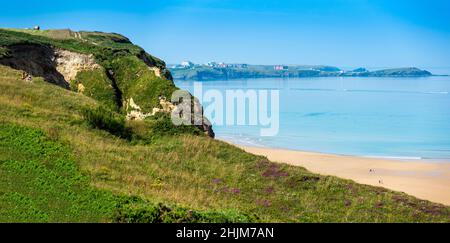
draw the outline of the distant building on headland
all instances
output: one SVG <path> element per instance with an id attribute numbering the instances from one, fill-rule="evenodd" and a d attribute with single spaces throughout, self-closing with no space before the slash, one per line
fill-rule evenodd
<path id="1" fill-rule="evenodd" d="M 211 67 L 226 68 L 246 68 L 249 66 L 246 64 L 229 64 L 221 62 L 220 63 L 210 62 L 206 65 Z"/>
<path id="2" fill-rule="evenodd" d="M 37 25 L 36 27 L 35 25 L 33 29 L 36 30 L 40 30 L 41 29 L 40 26 Z"/>
<path id="3" fill-rule="evenodd" d="M 217 67 L 223 68 L 227 68 L 228 66 L 229 65 L 223 62 L 219 62 L 221 63 L 218 63 Z"/>
<path id="4" fill-rule="evenodd" d="M 190 61 L 184 61 L 180 64 L 172 65 L 171 68 L 176 69 L 182 69 L 195 68 L 202 67 L 221 68 L 248 68 L 248 64 L 230 64 L 222 62 L 216 63 L 218 62 L 211 61 L 204 64 L 196 64 Z"/>
<path id="5" fill-rule="evenodd" d="M 288 70 L 290 68 L 288 66 L 282 65 L 276 65 L 275 67 L 274 65 L 274 70 L 280 71 L 284 70 Z"/>
<path id="6" fill-rule="evenodd" d="M 193 62 L 189 61 L 183 61 L 182 63 L 181 61 L 181 66 L 184 68 L 191 68 L 195 66 L 195 64 Z"/>

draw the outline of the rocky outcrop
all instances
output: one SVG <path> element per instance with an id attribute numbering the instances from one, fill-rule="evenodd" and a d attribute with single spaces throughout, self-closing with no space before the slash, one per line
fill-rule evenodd
<path id="1" fill-rule="evenodd" d="M 165 97 L 160 97 L 159 99 L 159 103 L 161 108 L 157 107 L 153 108 L 152 112 L 150 113 L 143 113 L 141 107 L 134 102 L 133 98 L 128 99 L 125 103 L 125 109 L 127 112 L 126 120 L 143 120 L 149 116 L 153 116 L 158 113 L 171 113 L 176 107 L 175 105 L 168 101 L 167 101 Z"/>
<path id="2" fill-rule="evenodd" d="M 48 46 L 35 44 L 19 44 L 17 45 L 13 45 L 8 47 L 9 55 L 5 57 L 0 59 L 0 64 L 19 70 L 21 70 L 29 74 L 29 75 L 42 77 L 48 82 L 53 83 L 60 86 L 65 88 L 69 88 L 69 83 L 65 80 L 63 75 L 57 71 L 56 66 L 55 59 L 55 53 L 54 49 Z"/>
<path id="3" fill-rule="evenodd" d="M 160 78 L 162 78 L 161 71 L 161 69 L 156 67 L 150 67 L 148 68 L 156 74 L 154 75 Z"/>
<path id="4" fill-rule="evenodd" d="M 95 62 L 94 56 L 92 54 L 88 55 L 69 51 L 60 49 L 56 49 L 54 53 L 55 57 L 55 61 L 54 62 L 56 66 L 56 70 L 62 75 L 67 82 L 73 81 L 79 72 L 84 71 L 96 69 L 101 67 Z"/>
<path id="5" fill-rule="evenodd" d="M 156 115 L 158 113 L 171 113 L 178 108 L 176 105 L 170 102 L 164 97 L 159 97 L 160 102 L 159 103 L 161 108 L 155 107 L 151 113 L 143 113 L 141 108 L 136 104 L 132 98 L 125 102 L 125 109 L 127 110 L 127 114 L 126 119 L 129 120 L 143 120 L 148 117 Z M 198 127 L 200 130 L 204 131 L 207 136 L 214 138 L 215 134 L 212 128 L 212 124 L 207 118 L 203 116 L 203 110 L 202 106 L 198 100 L 199 99 L 194 99 L 193 103 L 192 120 L 191 119 L 192 124 L 200 124 L 194 126 Z"/>
<path id="6" fill-rule="evenodd" d="M 176 90 L 171 73 L 167 70 L 166 65 L 163 61 L 147 53 L 141 48 L 130 42 L 128 38 L 113 33 L 91 32 L 74 32 L 70 30 L 48 30 L 35 37 L 34 32 L 26 33 L 21 31 L 7 30 L 0 29 L 0 64 L 22 71 L 22 80 L 32 82 L 34 77 L 41 77 L 46 81 L 67 89 L 71 89 L 85 95 L 95 99 L 112 110 L 125 111 L 127 120 L 141 120 L 161 112 L 170 113 L 177 107 L 163 97 L 168 97 Z M 214 136 L 210 123 L 201 115 L 199 119 L 195 124 L 209 135 Z M 201 106 L 198 102 L 194 108 L 201 111 Z"/>
<path id="7" fill-rule="evenodd" d="M 93 55 L 87 55 L 60 49 L 56 49 L 49 46 L 33 44 L 22 44 L 8 47 L 9 51 L 9 56 L 0 59 L 0 64 L 12 67 L 12 68 L 23 71 L 33 76 L 43 77 L 48 82 L 53 83 L 65 88 L 70 88 L 70 80 L 74 80 L 79 71 L 92 70 L 100 67 L 95 61 Z"/>
<path id="8" fill-rule="evenodd" d="M 200 114 L 197 116 L 193 116 L 195 117 L 194 124 L 202 124 L 197 126 L 200 130 L 204 131 L 206 135 L 212 138 L 216 137 L 215 136 L 215 134 L 212 128 L 212 124 L 211 123 L 207 118 L 203 116 L 203 108 L 198 99 L 196 98 L 194 98 L 194 113 L 196 114 Z"/>
<path id="9" fill-rule="evenodd" d="M 85 90 L 85 86 L 81 83 L 80 82 L 77 86 L 77 91 L 82 94 L 83 94 Z"/>
<path id="10" fill-rule="evenodd" d="M 126 120 L 143 120 L 148 117 L 156 114 L 161 112 L 162 113 L 170 113 L 177 107 L 171 103 L 172 102 L 167 101 L 165 97 L 160 97 L 159 99 L 161 108 L 157 107 L 154 107 L 151 113 L 143 113 L 141 107 L 134 102 L 133 98 L 128 99 L 125 103 L 125 109 L 127 112 Z"/>
<path id="11" fill-rule="evenodd" d="M 153 114 L 147 113 L 143 113 L 141 107 L 137 105 L 133 99 L 134 98 L 131 98 L 124 102 L 124 107 L 127 112 L 126 119 L 129 120 L 143 120 L 148 117 L 152 115 Z"/>

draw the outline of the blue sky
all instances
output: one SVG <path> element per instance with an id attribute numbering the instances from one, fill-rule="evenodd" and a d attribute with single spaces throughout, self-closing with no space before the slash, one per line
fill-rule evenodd
<path id="1" fill-rule="evenodd" d="M 74 30 L 95 30 L 122 33 L 152 54 L 161 58 L 170 63 L 177 63 L 183 60 L 191 60 L 199 64 L 210 60 L 259 64 L 325 64 L 338 66 L 394 67 L 412 66 L 423 67 L 450 67 L 450 1 L 382 0 L 311 0 L 285 1 L 271 0 L 185 0 L 121 1 L 116 0 L 100 1 L 51 1 L 3 2 L 0 18 L 0 27 L 13 27 L 22 28 L 40 25 L 44 28 L 70 28 Z"/>

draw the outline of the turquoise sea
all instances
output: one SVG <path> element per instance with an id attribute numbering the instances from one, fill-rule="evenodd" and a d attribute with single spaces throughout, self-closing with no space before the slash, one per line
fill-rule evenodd
<path id="1" fill-rule="evenodd" d="M 213 126 L 218 138 L 244 145 L 259 146 L 338 154 L 374 157 L 383 157 L 403 159 L 434 159 L 450 161 L 450 76 L 433 76 L 417 78 L 335 78 L 265 79 L 231 80 L 202 82 L 204 92 L 210 89 L 218 90 L 225 94 L 225 90 L 247 89 L 260 90 L 280 90 L 280 126 L 278 135 L 271 137 L 261 137 L 259 126 Z M 193 81 L 175 81 L 178 87 L 193 92 Z"/>

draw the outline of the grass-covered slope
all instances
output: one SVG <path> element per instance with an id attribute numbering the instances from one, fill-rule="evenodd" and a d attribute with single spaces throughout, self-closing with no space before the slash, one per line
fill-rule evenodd
<path id="1" fill-rule="evenodd" d="M 150 198 L 132 196 L 137 194 L 126 191 L 111 190 L 101 186 L 96 186 L 93 180 L 94 176 L 98 181 L 109 180 L 108 167 L 93 163 L 91 168 L 84 167 L 82 160 L 99 162 L 105 159 L 97 156 L 107 152 L 106 147 L 97 150 L 98 154 L 86 154 L 73 146 L 78 142 L 90 147 L 89 143 L 95 143 L 91 138 L 107 139 L 114 146 L 118 146 L 122 143 L 132 147 L 132 142 L 112 135 L 100 129 L 93 129 L 85 115 L 85 110 L 97 106 L 97 102 L 80 94 L 71 92 L 37 79 L 31 84 L 20 79 L 21 72 L 0 65 L 0 222 L 250 222 L 258 220 L 254 216 L 241 213 L 235 210 L 197 210 L 187 207 L 182 207 L 175 203 L 166 202 Z M 111 161 L 109 165 L 113 166 L 115 162 Z M 117 113 L 114 117 L 121 117 Z"/>
<path id="2" fill-rule="evenodd" d="M 360 184 L 330 176 L 322 176 L 311 173 L 302 168 L 269 162 L 263 157 L 251 155 L 231 145 L 203 136 L 195 136 L 193 131 L 174 131 L 165 122 L 164 117 L 149 121 L 154 132 L 146 133 L 148 123 L 133 121 L 123 124 L 116 112 L 106 118 L 101 114 L 86 117 L 86 109 L 96 111 L 101 103 L 84 95 L 63 89 L 37 78 L 31 83 L 21 80 L 19 71 L 0 65 L 0 222 L 18 221 L 71 222 L 241 222 L 259 221 L 268 222 L 450 222 L 450 208 L 411 197 L 405 194 Z M 132 134 L 124 137 L 115 132 L 125 129 Z"/>
<path id="3" fill-rule="evenodd" d="M 7 222 L 68 222 L 99 221 L 106 220 L 105 216 L 109 214 L 114 205 L 112 194 L 92 189 L 89 185 L 89 180 L 79 172 L 68 149 L 60 143 L 46 137 L 42 131 L 8 123 L 0 123 L 0 209 L 0 221 Z"/>
<path id="4" fill-rule="evenodd" d="M 165 82 L 160 79 L 162 78 L 157 77 L 153 71 L 148 69 L 148 68 L 144 62 L 135 56 L 126 56 L 124 57 L 117 58 L 112 61 L 111 66 L 115 73 L 115 78 L 118 88 L 121 90 L 123 99 L 126 101 L 132 98 L 137 104 L 141 104 L 140 107 L 145 112 L 151 112 L 151 110 L 159 105 L 159 101 L 156 97 L 163 96 L 170 98 L 172 94 L 176 89 L 175 85 L 171 82 Z"/>

